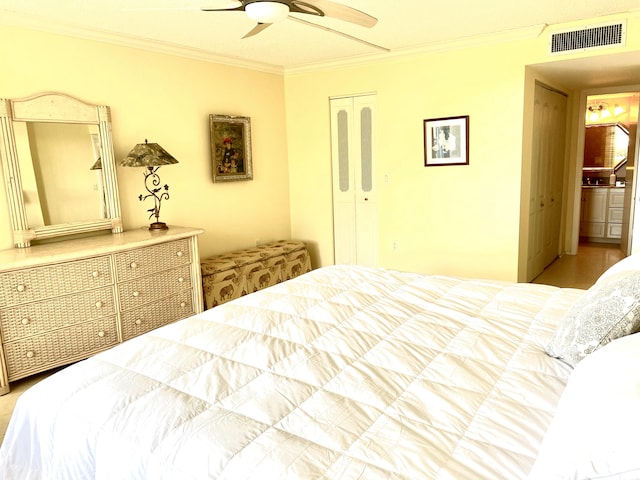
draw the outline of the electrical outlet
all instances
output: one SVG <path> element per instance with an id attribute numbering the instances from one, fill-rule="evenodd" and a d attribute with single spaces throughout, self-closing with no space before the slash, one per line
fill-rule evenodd
<path id="1" fill-rule="evenodd" d="M 393 251 L 397 251 L 399 247 L 399 242 L 397 240 L 393 240 L 392 245 L 392 249 Z"/>

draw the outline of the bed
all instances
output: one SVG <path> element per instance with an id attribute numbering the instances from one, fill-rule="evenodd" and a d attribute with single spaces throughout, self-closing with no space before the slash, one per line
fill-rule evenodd
<path id="1" fill-rule="evenodd" d="M 613 267 L 589 291 L 412 273 L 352 266 L 325 267 L 145 334 L 64 369 L 32 387 L 19 398 L 0 451 L 0 478 L 11 479 L 444 479 L 604 478 L 640 478 L 640 468 L 631 441 L 637 432 L 638 378 L 640 340 L 628 322 L 638 309 L 632 298 L 639 298 L 637 260 Z M 611 301 L 611 288 L 621 293 L 612 301 L 625 310 L 612 329 L 566 334 L 594 310 L 593 299 Z M 623 424 L 610 427 L 611 419 L 621 415 L 607 395 L 625 409 Z M 586 414 L 590 420 L 589 428 L 578 429 Z M 599 335 L 599 345 L 586 340 L 585 336 Z M 588 438 L 595 423 L 599 441 Z"/>

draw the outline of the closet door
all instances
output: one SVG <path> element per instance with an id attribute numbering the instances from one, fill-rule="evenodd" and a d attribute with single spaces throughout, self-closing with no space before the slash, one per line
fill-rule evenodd
<path id="1" fill-rule="evenodd" d="M 377 197 L 374 183 L 375 107 L 375 94 L 331 99 L 331 115 L 333 202 L 335 264 L 377 265 Z"/>
<path id="2" fill-rule="evenodd" d="M 531 280 L 541 273 L 558 256 L 560 248 L 562 193 L 564 170 L 565 131 L 566 115 L 566 95 L 538 83 L 535 90 L 534 109 L 534 129 L 532 159 L 532 172 L 529 205 L 529 235 L 527 279 Z"/>

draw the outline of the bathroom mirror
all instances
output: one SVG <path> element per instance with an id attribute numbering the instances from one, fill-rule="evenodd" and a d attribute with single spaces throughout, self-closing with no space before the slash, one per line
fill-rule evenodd
<path id="1" fill-rule="evenodd" d="M 622 124 L 612 124 L 590 125 L 586 127 L 585 134 L 585 142 L 583 167 L 592 170 L 602 169 L 603 170 L 616 170 L 627 158 L 629 142 L 629 132 Z"/>
<path id="2" fill-rule="evenodd" d="M 4 172 L 15 247 L 29 247 L 31 241 L 110 229 L 114 234 L 122 231 L 119 200 L 111 131 L 110 112 L 108 106 L 92 105 L 61 93 L 47 93 L 23 99 L 0 99 L 0 130 L 2 145 L 1 156 Z"/>

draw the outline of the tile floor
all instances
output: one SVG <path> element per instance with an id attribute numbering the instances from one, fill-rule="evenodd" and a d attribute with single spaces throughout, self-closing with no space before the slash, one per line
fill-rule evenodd
<path id="1" fill-rule="evenodd" d="M 597 279 L 605 270 L 625 256 L 617 244 L 586 243 L 579 246 L 577 255 L 564 255 L 558 258 L 539 275 L 532 283 L 537 283 L 553 285 L 561 287 L 567 287 L 587 289 L 594 284 Z"/>
<path id="2" fill-rule="evenodd" d="M 598 244 L 580 244 L 577 255 L 565 255 L 559 258 L 554 262 L 540 275 L 533 282 L 553 285 L 562 287 L 589 288 L 606 269 L 625 256 L 616 245 Z M 10 393 L 0 397 L 0 442 L 4 437 L 5 431 L 17 399 L 21 393 L 37 382 L 48 376 L 53 372 L 43 372 L 43 373 L 12 383 Z"/>

